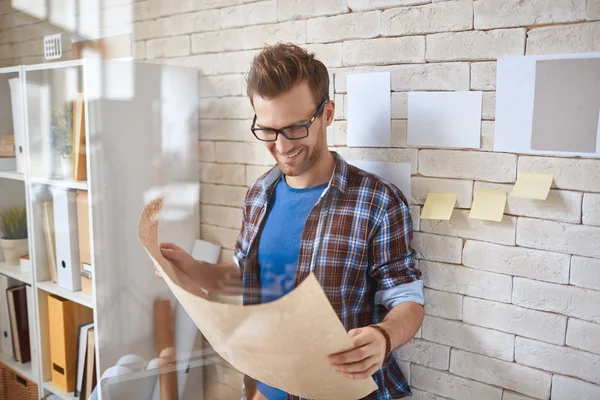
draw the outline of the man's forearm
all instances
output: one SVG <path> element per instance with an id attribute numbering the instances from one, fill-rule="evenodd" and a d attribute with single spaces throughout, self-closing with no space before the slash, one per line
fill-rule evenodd
<path id="1" fill-rule="evenodd" d="M 393 350 L 403 345 L 412 339 L 422 324 L 424 313 L 423 306 L 414 302 L 403 302 L 391 309 L 383 322 L 378 325 L 384 328 L 390 337 L 392 350 Z"/>

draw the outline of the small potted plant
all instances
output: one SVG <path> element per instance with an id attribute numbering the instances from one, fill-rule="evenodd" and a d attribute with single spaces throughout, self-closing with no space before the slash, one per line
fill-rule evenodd
<path id="1" fill-rule="evenodd" d="M 0 241 L 0 247 L 2 248 L 6 264 L 12 266 L 18 266 L 20 263 L 20 257 L 29 253 L 28 244 L 27 217 L 25 207 L 11 207 L 0 212 L 0 230 L 2 235 Z"/>
<path id="2" fill-rule="evenodd" d="M 72 143 L 73 139 L 72 135 L 73 113 L 73 107 L 71 102 L 66 102 L 62 108 L 54 108 L 52 115 L 52 135 L 55 142 L 56 152 L 60 165 L 63 179 L 72 179 Z"/>

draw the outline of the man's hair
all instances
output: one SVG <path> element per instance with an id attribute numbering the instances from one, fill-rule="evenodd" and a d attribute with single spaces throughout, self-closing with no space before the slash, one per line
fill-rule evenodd
<path id="1" fill-rule="evenodd" d="M 247 93 L 252 104 L 254 95 L 269 99 L 287 91 L 297 84 L 303 81 L 307 82 L 312 93 L 315 103 L 319 104 L 325 100 L 329 100 L 329 74 L 324 64 L 315 57 L 314 53 L 310 53 L 302 47 L 289 43 L 278 43 L 272 46 L 267 46 L 258 54 L 254 58 L 247 79 Z"/>

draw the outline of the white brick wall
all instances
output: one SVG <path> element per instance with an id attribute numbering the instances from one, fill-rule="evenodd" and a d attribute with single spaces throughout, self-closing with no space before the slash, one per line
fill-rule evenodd
<path id="1" fill-rule="evenodd" d="M 415 400 L 501 399 L 505 400 L 548 399 L 548 374 L 552 374 L 552 399 L 600 399 L 598 376 L 600 298 L 600 160 L 589 158 L 547 157 L 493 153 L 497 58 L 504 55 L 600 52 L 600 1 L 596 0 L 215 0 L 180 1 L 160 0 L 136 1 L 129 13 L 129 0 L 109 0 L 102 15 L 111 17 L 108 25 L 133 17 L 134 58 L 198 68 L 200 97 L 198 158 L 201 175 L 201 237 L 224 245 L 223 256 L 230 260 L 247 187 L 273 164 L 273 159 L 249 132 L 253 110 L 245 96 L 246 86 L 243 77 L 258 49 L 265 43 L 288 41 L 307 46 L 334 74 L 334 98 L 337 103 L 334 142 L 329 144 L 345 158 L 410 163 L 412 167 L 411 215 L 416 233 L 413 242 L 424 274 L 426 326 L 409 345 L 399 351 L 406 360 L 400 363 L 414 389 Z M 406 148 L 409 91 L 458 91 L 484 90 L 480 150 L 454 150 Z M 385 71 L 391 72 L 392 148 L 346 148 L 346 78 L 349 73 Z M 0 67 L 41 61 L 41 36 L 62 31 L 51 24 L 12 10 L 8 0 L 0 0 Z M 494 187 L 510 191 L 519 172 L 548 172 L 554 175 L 554 186 L 545 202 L 507 197 L 506 215 L 501 223 L 468 219 L 474 187 Z M 457 192 L 457 204 L 450 221 L 420 221 L 418 217 L 428 192 Z M 206 400 L 240 398 L 239 381 L 224 382 L 211 376 L 207 381 Z M 511 348 L 517 340 L 517 359 L 513 362 Z"/>

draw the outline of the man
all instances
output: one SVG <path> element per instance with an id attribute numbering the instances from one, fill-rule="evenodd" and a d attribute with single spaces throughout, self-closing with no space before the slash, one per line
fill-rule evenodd
<path id="1" fill-rule="evenodd" d="M 406 199 L 396 186 L 348 164 L 336 153 L 328 150 L 326 131 L 334 119 L 335 104 L 329 97 L 329 76 L 326 67 L 303 49 L 292 44 L 278 44 L 266 48 L 254 58 L 248 77 L 247 92 L 256 114 L 250 131 L 263 142 L 277 162 L 277 166 L 256 180 L 247 193 L 243 214 L 242 228 L 235 247 L 234 263 L 215 265 L 199 262 L 172 244 L 162 244 L 162 253 L 205 289 L 222 293 L 239 286 L 241 276 L 244 304 L 253 304 L 275 300 L 293 289 L 311 272 L 315 274 L 353 343 L 353 349 L 329 357 L 332 368 L 350 378 L 361 379 L 372 375 L 379 389 L 365 398 L 370 399 L 396 399 L 410 395 L 410 389 L 398 366 L 390 356 L 390 352 L 409 341 L 420 327 L 423 317 L 422 279 L 414 264 L 411 248 L 412 224 Z M 287 399 L 288 395 L 278 389 L 246 379 L 246 398 Z"/>

